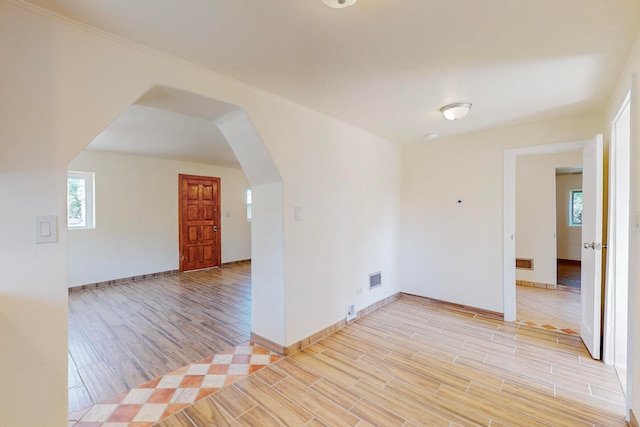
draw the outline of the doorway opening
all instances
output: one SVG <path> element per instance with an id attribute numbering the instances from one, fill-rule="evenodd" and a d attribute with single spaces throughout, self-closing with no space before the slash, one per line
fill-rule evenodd
<path id="1" fill-rule="evenodd" d="M 601 290 L 602 218 L 602 206 L 603 144 L 602 135 L 596 135 L 592 140 L 571 142 L 513 149 L 504 151 L 503 200 L 503 264 L 504 316 L 506 321 L 517 321 L 516 304 L 516 270 L 514 260 L 516 256 L 516 169 L 517 159 L 526 156 L 581 151 L 583 158 L 583 192 L 582 239 L 583 243 L 580 299 L 581 301 L 580 336 L 588 350 L 595 359 L 601 359 L 601 321 L 602 305 Z M 556 281 L 556 251 L 555 238 L 548 251 L 554 255 L 551 261 L 552 281 Z M 545 236 L 545 241 L 549 241 L 549 236 Z M 554 170 L 551 180 L 555 178 Z"/>
<path id="2" fill-rule="evenodd" d="M 582 168 L 571 168 L 563 167 L 556 169 L 556 211 L 557 273 L 556 285 L 559 290 L 579 293 L 581 285 L 581 251 L 582 201 Z M 583 159 L 579 159 L 580 164 Z"/>
<path id="3" fill-rule="evenodd" d="M 245 113 L 236 106 L 187 92 L 156 86 L 130 106 L 102 133 L 70 163 L 70 169 L 95 171 L 96 228 L 69 233 L 68 280 L 70 288 L 77 288 L 69 296 L 69 413 L 79 410 L 172 371 L 249 340 L 253 331 L 270 338 L 256 323 L 282 330 L 282 323 L 264 321 L 259 303 L 284 285 L 278 269 L 282 269 L 282 197 L 280 176 L 263 144 Z M 217 176 L 225 183 L 225 192 L 221 194 L 218 227 L 223 252 L 211 256 L 216 263 L 234 264 L 228 268 L 203 270 L 175 275 L 179 268 L 178 179 L 179 174 Z M 246 187 L 253 190 L 254 222 L 246 221 Z M 216 280 L 221 285 L 211 291 L 210 280 Z M 114 145 L 109 149 L 99 145 L 108 141 Z M 279 308 L 274 304 L 269 306 L 270 315 Z M 107 299 L 107 290 L 118 290 Z M 269 237 L 256 240 L 255 235 Z"/>
<path id="4" fill-rule="evenodd" d="M 580 284 L 581 231 L 579 222 L 581 217 L 581 177 L 582 151 L 565 151 L 565 152 L 523 155 L 516 159 L 516 286 L 517 320 L 524 324 L 574 335 L 579 335 L 581 309 L 580 288 L 568 284 Z M 570 200 L 575 202 L 575 211 L 571 209 Z M 522 263 L 523 258 L 530 263 Z"/>

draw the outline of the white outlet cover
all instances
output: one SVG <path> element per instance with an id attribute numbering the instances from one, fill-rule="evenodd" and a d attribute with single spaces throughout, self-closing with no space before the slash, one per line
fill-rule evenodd
<path id="1" fill-rule="evenodd" d="M 294 221 L 301 221 L 302 219 L 302 207 L 298 206 L 294 206 Z"/>
<path id="2" fill-rule="evenodd" d="M 355 305 L 353 304 L 347 306 L 346 315 L 346 320 L 349 321 L 355 319 L 356 317 Z"/>

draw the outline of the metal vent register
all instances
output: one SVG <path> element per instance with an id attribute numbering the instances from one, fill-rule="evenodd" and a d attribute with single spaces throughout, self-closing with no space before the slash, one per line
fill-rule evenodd
<path id="1" fill-rule="evenodd" d="M 377 272 L 369 275 L 369 289 L 372 289 L 381 286 L 382 283 L 381 278 L 381 272 Z"/>
<path id="2" fill-rule="evenodd" d="M 519 269 L 533 270 L 533 259 L 516 258 L 516 268 Z"/>

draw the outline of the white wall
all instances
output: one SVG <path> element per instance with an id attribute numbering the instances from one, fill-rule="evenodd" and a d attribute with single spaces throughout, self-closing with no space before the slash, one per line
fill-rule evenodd
<path id="1" fill-rule="evenodd" d="M 246 219 L 246 190 L 249 184 L 243 171 L 238 169 L 187 162 L 84 150 L 69 165 L 69 170 L 95 173 L 96 207 L 96 229 L 69 230 L 68 267 L 69 287 L 134 276 L 179 269 L 178 216 L 178 174 L 186 174 L 221 177 L 221 241 L 223 263 L 251 258 L 251 224 Z"/>
<path id="2" fill-rule="evenodd" d="M 588 115 L 567 119 L 519 126 L 431 141 L 424 144 L 403 147 L 402 174 L 400 267 L 403 290 L 417 294 L 503 313 L 503 280 L 502 241 L 503 153 L 506 149 L 589 139 L 602 131 L 603 118 L 599 115 Z"/>
<path id="3" fill-rule="evenodd" d="M 556 213 L 557 245 L 557 258 L 560 259 L 580 261 L 581 259 L 582 248 L 581 244 L 582 240 L 582 226 L 569 226 L 569 217 L 570 189 L 582 189 L 582 173 L 575 174 L 560 174 L 556 176 L 556 203 L 557 209 Z"/>
<path id="4" fill-rule="evenodd" d="M 280 306 L 254 311 L 254 322 L 262 322 L 266 337 L 286 346 L 344 318 L 345 305 L 354 301 L 359 308 L 399 291 L 397 261 L 400 178 L 400 149 L 391 142 L 220 75 L 80 27 L 32 8 L 27 4 L 0 0 L 0 51 L 4 60 L 0 73 L 0 125 L 2 140 L 0 147 L 0 194 L 9 202 L 0 204 L 0 266 L 3 273 L 0 282 L 0 374 L 4 384 L 18 384 L 0 389 L 2 424 L 14 426 L 66 426 L 67 292 L 67 268 L 68 232 L 60 226 L 59 243 L 33 245 L 33 216 L 45 214 L 66 218 L 66 167 L 81 149 L 133 102 L 156 85 L 163 85 L 237 105 L 248 114 L 282 178 L 282 183 L 253 182 L 248 168 L 245 173 L 255 188 L 278 186 L 278 198 L 256 196 L 256 211 L 283 213 L 282 227 L 271 231 L 279 242 L 276 254 L 268 254 L 270 240 L 262 237 L 259 221 L 252 223 L 253 257 L 261 266 L 268 257 L 285 265 L 271 267 L 253 286 L 271 286 L 282 295 Z M 369 272 L 383 270 L 383 287 L 357 295 Z M 292 210 L 295 205 L 303 206 L 303 220 L 293 223 Z"/>
<path id="5" fill-rule="evenodd" d="M 516 279 L 549 284 L 556 284 L 556 167 L 580 167 L 582 163 L 582 151 L 537 155 L 519 156 L 516 161 L 516 258 L 530 258 L 534 260 L 534 270 L 516 270 Z"/>
<path id="6" fill-rule="evenodd" d="M 294 242 L 286 251 L 288 261 L 285 266 L 287 306 L 286 313 L 288 319 L 305 319 L 299 322 L 287 322 L 287 336 L 294 337 L 294 342 L 306 336 L 305 331 L 311 324 L 311 330 L 319 330 L 327 326 L 320 317 L 308 315 L 321 306 L 329 318 L 340 319 L 345 317 L 347 304 L 356 304 L 356 311 L 398 291 L 398 245 L 400 173 L 400 150 L 394 145 L 379 145 L 374 148 L 362 134 L 345 141 L 341 135 L 345 126 L 337 123 L 335 127 L 309 123 L 314 133 L 332 144 L 323 146 L 314 144 L 303 134 L 294 135 L 299 142 L 281 153 L 286 162 L 300 171 L 304 170 L 308 180 L 288 183 L 290 198 L 284 203 L 284 218 L 291 226 L 285 229 L 286 241 Z M 382 271 L 383 286 L 370 291 L 368 287 L 369 273 Z M 294 221 L 294 207 L 300 210 L 300 221 Z"/>

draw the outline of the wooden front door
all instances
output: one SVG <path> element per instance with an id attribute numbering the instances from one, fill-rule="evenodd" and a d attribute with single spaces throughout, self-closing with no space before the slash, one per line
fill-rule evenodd
<path id="1" fill-rule="evenodd" d="M 220 266 L 221 262 L 220 215 L 220 178 L 179 174 L 179 233 L 180 271 L 185 271 Z"/>

